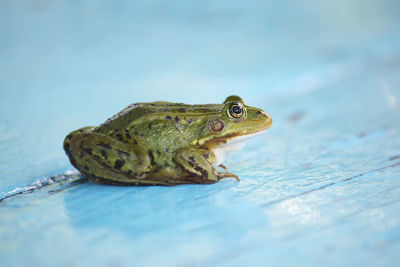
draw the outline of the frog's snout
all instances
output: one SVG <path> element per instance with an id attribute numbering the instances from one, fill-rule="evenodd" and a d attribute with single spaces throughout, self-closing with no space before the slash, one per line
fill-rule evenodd
<path id="1" fill-rule="evenodd" d="M 264 129 L 267 129 L 271 127 L 272 123 L 272 119 L 270 115 L 264 111 L 262 110 L 257 110 L 256 114 L 257 116 L 257 120 L 260 121 L 263 126 Z"/>

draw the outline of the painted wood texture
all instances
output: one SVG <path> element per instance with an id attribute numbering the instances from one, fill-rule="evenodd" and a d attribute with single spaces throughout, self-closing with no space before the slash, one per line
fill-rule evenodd
<path id="1" fill-rule="evenodd" d="M 102 2 L 60 3 L 3 1 L 0 5 L 1 52 L 0 77 L 0 266 L 360 266 L 398 266 L 400 262 L 400 51 L 398 1 L 339 1 L 331 6 L 317 1 L 270 3 L 251 1 L 245 5 L 234 5 L 230 1 L 184 4 L 178 1 L 120 4 Z M 241 178 L 240 183 L 231 178 L 212 185 L 190 185 L 171 187 L 131 187 L 103 186 L 91 183 L 74 172 L 62 150 L 62 140 L 71 129 L 100 123 L 132 102 L 160 100 L 194 103 L 221 103 L 230 94 L 240 94 L 248 104 L 262 108 L 271 114 L 275 123 L 268 132 L 250 140 L 244 150 L 228 158 L 224 164 Z"/>

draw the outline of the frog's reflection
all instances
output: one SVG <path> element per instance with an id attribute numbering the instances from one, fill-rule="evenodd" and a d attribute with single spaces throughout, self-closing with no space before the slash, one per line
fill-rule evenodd
<path id="1" fill-rule="evenodd" d="M 167 233 L 174 234 L 178 231 L 195 231 L 200 230 L 213 231 L 218 234 L 227 234 L 232 238 L 238 235 L 239 228 L 244 228 L 255 221 L 265 224 L 265 215 L 256 213 L 248 204 L 241 203 L 234 200 L 234 192 L 230 188 L 237 186 L 237 182 L 228 180 L 212 185 L 152 186 L 105 186 L 89 182 L 70 189 L 66 194 L 64 201 L 67 215 L 70 219 L 73 226 L 79 229 L 104 229 L 121 232 L 125 235 L 137 236 L 152 232 L 161 231 Z"/>

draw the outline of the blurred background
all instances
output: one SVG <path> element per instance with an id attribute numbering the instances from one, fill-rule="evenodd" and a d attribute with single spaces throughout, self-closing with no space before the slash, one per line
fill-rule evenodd
<path id="1" fill-rule="evenodd" d="M 400 203 L 399 137 L 400 105 L 400 2 L 395 0 L 307 1 L 175 1 L 6 1 L 0 1 L 0 191 L 2 195 L 50 176 L 64 173 L 72 168 L 62 148 L 63 138 L 71 131 L 87 125 L 97 125 L 131 103 L 159 100 L 197 104 L 222 102 L 228 95 L 239 94 L 249 105 L 262 108 L 273 116 L 274 125 L 265 135 L 254 138 L 243 152 L 228 159 L 226 165 L 243 179 L 239 184 L 229 180 L 210 186 L 154 187 L 105 187 L 86 182 L 59 185 L 0 202 L 0 261 L 9 266 L 78 265 L 114 266 L 162 264 L 168 266 L 224 265 L 229 266 L 250 263 L 254 265 L 350 265 L 393 266 L 399 263 Z"/>

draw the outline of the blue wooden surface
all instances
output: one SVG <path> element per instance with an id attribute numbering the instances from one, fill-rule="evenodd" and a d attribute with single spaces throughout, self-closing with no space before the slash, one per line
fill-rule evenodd
<path id="1" fill-rule="evenodd" d="M 0 199 L 26 190 L 27 192 L 0 201 L 0 266 L 315 266 L 398 266 L 400 261 L 400 33 L 399 1 L 343 1 L 328 4 L 318 1 L 282 2 L 248 1 L 244 4 L 234 4 L 229 1 L 208 1 L 197 4 L 174 1 L 151 1 L 119 4 L 103 1 L 69 2 L 1 1 L 0 9 Z M 225 180 L 213 185 L 193 185 L 170 187 L 121 187 L 97 185 L 71 173 L 72 168 L 62 150 L 63 137 L 70 131 L 85 125 L 97 125 L 132 102 L 162 100 L 196 103 L 217 103 L 230 94 L 240 94 L 248 104 L 265 109 L 274 118 L 274 125 L 266 134 L 252 138 L 244 150 L 228 159 L 225 163 L 242 181 Z"/>

